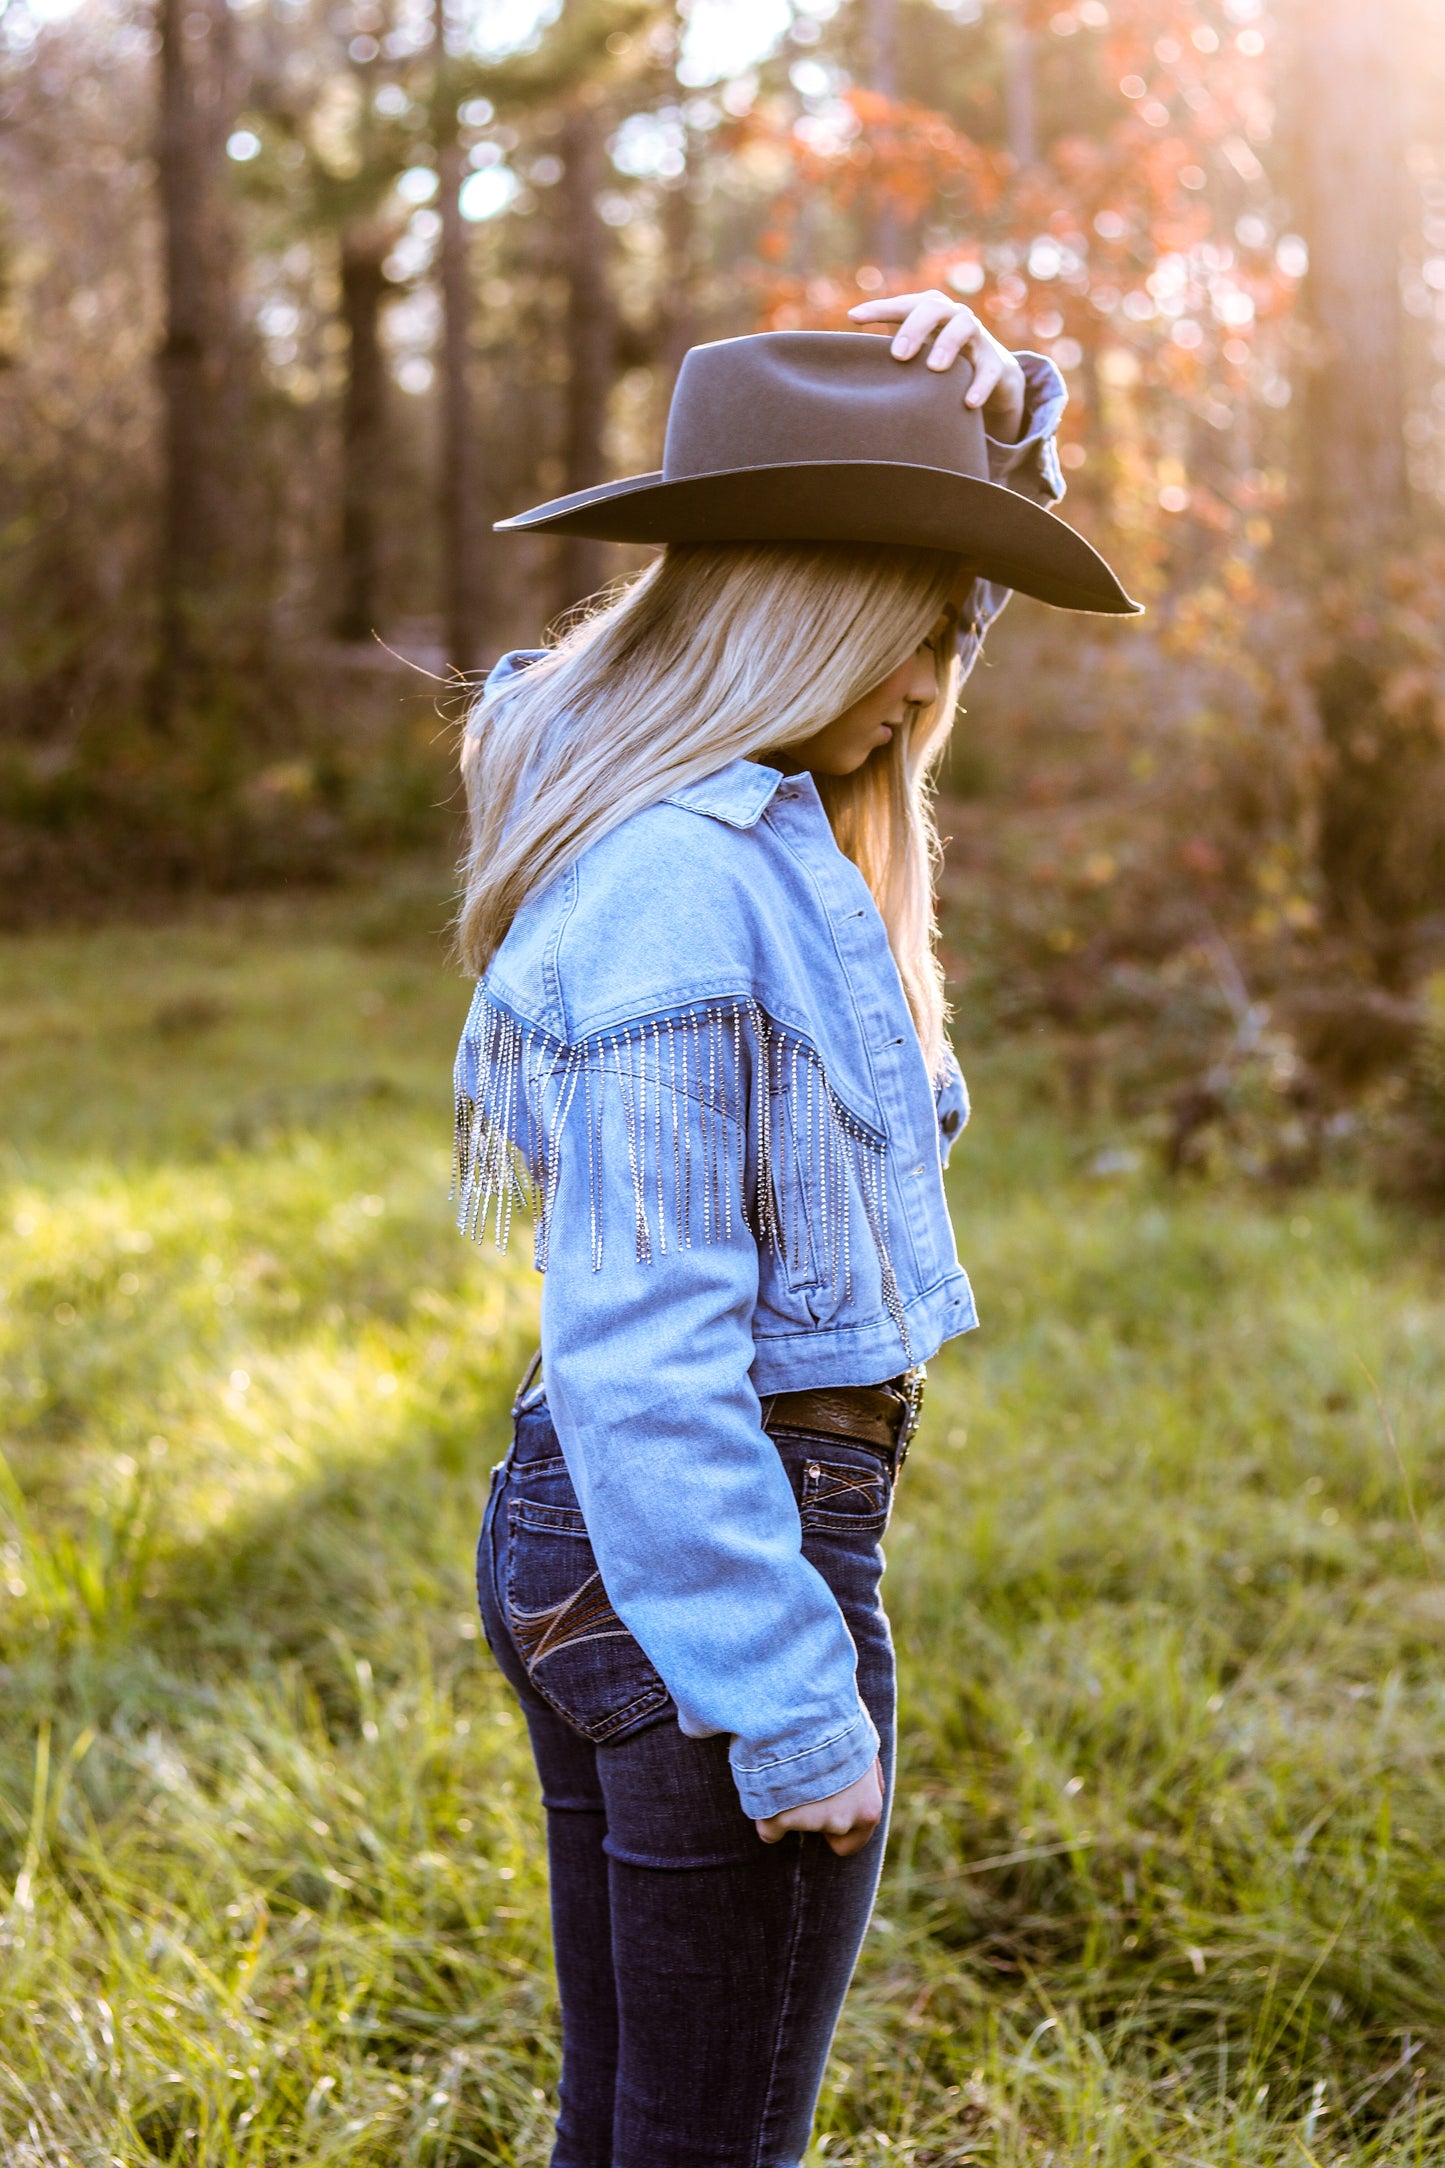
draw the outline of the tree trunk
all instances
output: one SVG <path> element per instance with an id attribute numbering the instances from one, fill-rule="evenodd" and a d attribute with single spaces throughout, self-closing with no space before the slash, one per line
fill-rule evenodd
<path id="1" fill-rule="evenodd" d="M 1078 386 L 1083 412 L 1083 433 L 1087 455 L 1084 467 L 1068 479 L 1068 488 L 1086 503 L 1100 509 L 1106 508 L 1109 491 L 1107 480 L 1110 442 L 1099 362 L 1099 344 L 1103 332 L 1089 325 L 1090 337 L 1083 343 L 1079 367 Z"/>
<path id="2" fill-rule="evenodd" d="M 440 281 L 442 303 L 440 471 L 440 507 L 444 584 L 446 657 L 454 669 L 469 673 L 477 665 L 481 635 L 484 542 L 480 490 L 480 455 L 471 395 L 469 326 L 471 297 L 466 228 L 458 198 L 466 170 L 458 135 L 457 98 L 449 83 L 445 36 L 445 0 L 434 0 L 434 120 L 441 220 Z"/>
<path id="3" fill-rule="evenodd" d="M 897 0 L 864 0 L 864 56 L 867 87 L 881 97 L 893 100 L 899 96 L 898 65 Z M 897 211 L 885 192 L 880 190 L 874 199 L 870 247 L 877 267 L 887 275 L 902 268 L 902 238 Z"/>
<path id="4" fill-rule="evenodd" d="M 597 104 L 584 90 L 576 93 L 560 139 L 565 174 L 558 193 L 563 220 L 567 297 L 564 342 L 569 364 L 565 402 L 564 493 L 596 486 L 604 477 L 604 429 L 616 351 L 617 323 L 607 275 L 609 230 L 597 209 L 597 196 L 604 177 L 603 122 Z M 557 605 L 563 611 L 601 586 L 607 569 L 606 544 L 580 537 L 564 537 L 559 551 Z"/>
<path id="5" fill-rule="evenodd" d="M 229 475 L 234 402 L 229 396 L 231 324 L 225 247 L 219 200 L 231 85 L 231 15 L 223 0 L 159 0 L 160 86 L 157 162 L 163 241 L 165 331 L 157 362 L 163 413 L 164 480 L 159 575 L 159 647 L 152 689 L 153 720 L 171 732 L 184 711 L 207 703 L 216 686 L 230 534 Z"/>
<path id="6" fill-rule="evenodd" d="M 1021 13 L 1011 12 L 1004 16 L 1002 28 L 1005 44 L 1005 106 L 1009 150 L 1018 173 L 1026 172 L 1037 160 L 1034 82 L 1035 55 L 1033 31 Z"/>
<path id="7" fill-rule="evenodd" d="M 865 0 L 866 70 L 868 87 L 882 97 L 896 98 L 898 93 L 896 0 Z"/>
<path id="8" fill-rule="evenodd" d="M 705 156 L 705 139 L 698 129 L 685 123 L 683 134 L 683 170 L 670 186 L 664 198 L 661 219 L 664 256 L 664 280 L 658 353 L 661 379 L 661 415 L 665 417 L 672 390 L 686 352 L 696 339 L 697 311 L 696 280 L 699 266 L 697 200 L 700 170 Z M 674 55 L 680 60 L 687 21 L 680 0 L 674 0 L 671 24 Z M 685 109 L 692 90 L 674 75 L 674 93 L 678 109 Z"/>
<path id="9" fill-rule="evenodd" d="M 701 154 L 697 137 L 690 129 L 687 136 L 687 161 L 684 173 L 664 196 L 661 221 L 664 247 L 665 277 L 660 357 L 665 391 L 669 394 L 688 348 L 694 343 L 696 327 L 695 293 L 697 216 L 693 192 L 693 168 Z"/>
<path id="10" fill-rule="evenodd" d="M 381 309 L 388 286 L 383 266 L 389 238 L 370 224 L 349 227 L 342 234 L 340 268 L 342 318 L 348 334 L 347 374 L 342 411 L 342 511 L 340 596 L 336 622 L 337 637 L 347 641 L 365 641 L 378 625 L 379 559 L 387 418 L 386 373 L 380 338 Z"/>
<path id="11" fill-rule="evenodd" d="M 1307 405 L 1311 509 L 1322 535 L 1361 561 L 1405 521 L 1408 507 L 1404 438 L 1404 370 L 1399 275 L 1403 213 L 1403 126 L 1398 64 L 1400 26 L 1391 0 L 1366 9 L 1356 0 L 1312 0 L 1297 28 L 1307 237 L 1310 251 L 1307 293 L 1316 347 Z"/>
<path id="12" fill-rule="evenodd" d="M 1293 18 L 1305 233 L 1310 253 L 1306 292 L 1313 343 L 1302 449 L 1312 536 L 1334 567 L 1354 575 L 1361 622 L 1340 635 L 1312 672 L 1322 743 L 1316 859 L 1329 927 L 1351 939 L 1386 988 L 1402 991 L 1422 950 L 1415 934 L 1440 896 L 1445 850 L 1439 763 L 1428 758 L 1415 704 L 1395 696 L 1399 662 L 1388 640 L 1370 632 L 1368 600 L 1382 561 L 1407 538 L 1409 500 L 1404 442 L 1404 330 L 1399 281 L 1404 219 L 1404 122 L 1399 60 L 1403 25 L 1397 0 L 1362 8 L 1357 0 L 1310 0 Z"/>

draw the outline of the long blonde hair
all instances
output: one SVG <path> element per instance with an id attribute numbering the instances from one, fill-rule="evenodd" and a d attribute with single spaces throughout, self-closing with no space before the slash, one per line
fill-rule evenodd
<path id="1" fill-rule="evenodd" d="M 461 755 L 469 814 L 457 947 L 468 970 L 482 976 L 521 905 L 629 816 L 739 757 L 780 752 L 811 737 L 916 652 L 945 607 L 960 560 L 922 549 L 850 545 L 674 545 L 621 591 L 614 591 L 520 676 L 481 694 L 468 719 Z M 819 788 L 839 845 L 860 869 L 878 905 L 929 1067 L 937 1075 L 943 1063 L 945 1000 L 935 948 L 934 888 L 939 848 L 932 812 L 931 773 L 952 721 L 958 687 L 957 664 L 940 664 L 937 695 L 852 776 L 820 779 Z"/>

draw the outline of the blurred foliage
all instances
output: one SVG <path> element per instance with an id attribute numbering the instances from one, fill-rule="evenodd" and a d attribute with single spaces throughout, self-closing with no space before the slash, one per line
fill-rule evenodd
<path id="1" fill-rule="evenodd" d="M 1392 1193 L 1438 1202 L 1439 1104 L 1428 1083 L 1445 936 L 1445 683 L 1436 658 L 1445 565 L 1428 552 L 1360 581 L 1326 582 L 1314 603 L 1267 587 L 1236 565 L 1174 612 L 1166 634 L 1127 642 L 1087 634 L 1022 604 L 996 633 L 990 663 L 970 684 L 946 780 L 945 957 L 959 993 L 955 1036 L 964 1044 L 999 1029 L 1059 1037 L 1081 1111 L 1108 1105 L 1128 1132 L 1127 1150 L 1159 1151 L 1177 1172 L 1234 1169 L 1286 1186 L 1333 1169 L 1373 1168 Z M 1357 679 L 1344 730 L 1326 695 L 1347 670 Z"/>

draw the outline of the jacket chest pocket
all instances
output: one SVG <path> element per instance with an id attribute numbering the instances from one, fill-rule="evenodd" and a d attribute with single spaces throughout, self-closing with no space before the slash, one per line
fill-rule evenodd
<path id="1" fill-rule="evenodd" d="M 802 1058 L 787 1064 L 785 1052 L 769 1099 L 765 1210 L 760 1242 L 763 1300 L 784 1315 L 801 1312 L 815 1324 L 827 1323 L 847 1309 L 871 1316 L 884 1306 L 883 1263 L 886 1243 L 879 1154 L 864 1144 L 862 1125 L 847 1125 L 813 1065 Z"/>
<path id="2" fill-rule="evenodd" d="M 511 1637 L 533 1686 L 577 1732 L 599 1744 L 639 1727 L 669 1705 L 668 1689 L 608 1600 L 580 1509 L 514 1497 L 509 1501 L 504 1600 Z"/>
<path id="3" fill-rule="evenodd" d="M 772 1249 L 775 1268 L 787 1288 L 798 1293 L 825 1290 L 832 1276 L 831 1262 L 835 1245 L 830 1242 L 827 1220 L 830 1204 L 835 1218 L 844 1207 L 844 1199 L 829 1199 L 827 1185 L 816 1178 L 821 1155 L 815 1143 L 812 1105 L 806 1099 L 800 1106 L 796 1090 L 776 1089 L 770 1094 L 769 1115 L 770 1130 L 769 1181 L 772 1222 Z"/>

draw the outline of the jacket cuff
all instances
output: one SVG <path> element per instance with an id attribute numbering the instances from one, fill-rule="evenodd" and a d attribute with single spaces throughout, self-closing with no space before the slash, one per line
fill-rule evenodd
<path id="1" fill-rule="evenodd" d="M 1045 505 L 1059 502 L 1066 490 L 1057 454 L 1056 434 L 1067 399 L 1067 391 L 1058 368 L 1048 357 L 1022 351 L 1016 355 L 1025 376 L 1025 403 L 1022 435 L 1017 443 L 1005 444 L 987 437 L 990 481 L 1004 485 Z"/>
<path id="2" fill-rule="evenodd" d="M 1023 435 L 1013 445 L 985 437 L 991 482 L 1006 486 L 1046 507 L 1059 502 L 1065 489 L 1054 436 L 1067 401 L 1066 387 L 1057 366 L 1046 357 L 1022 351 L 1016 355 L 1025 376 Z M 961 614 L 957 638 L 962 674 L 966 679 L 981 652 L 984 636 L 1008 600 L 1010 591 L 998 583 L 977 579 Z"/>
<path id="3" fill-rule="evenodd" d="M 743 1812 L 751 1819 L 763 1819 L 828 1797 L 847 1788 L 871 1769 L 880 1751 L 879 1737 L 869 1716 L 860 1703 L 853 1722 L 818 1745 L 796 1754 L 744 1766 L 736 1759 L 739 1742 L 734 1741 L 732 1766 Z"/>
<path id="4" fill-rule="evenodd" d="M 969 1120 L 970 1106 L 966 1084 L 951 1048 L 946 1048 L 946 1065 L 943 1076 L 935 1083 L 935 1100 L 940 1136 L 940 1151 L 943 1164 L 947 1165 L 951 1147 Z"/>

